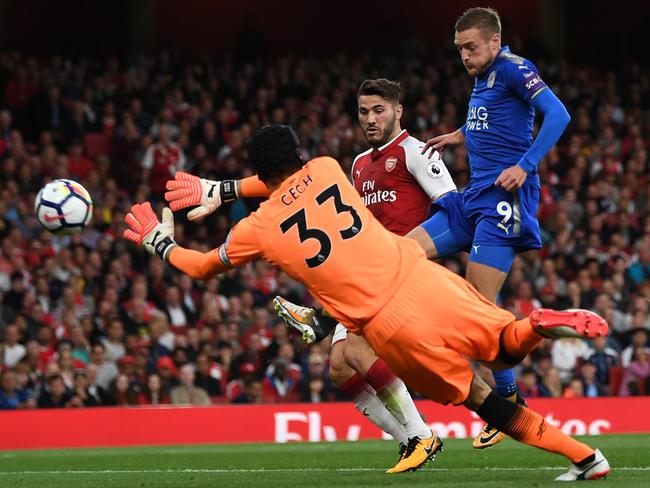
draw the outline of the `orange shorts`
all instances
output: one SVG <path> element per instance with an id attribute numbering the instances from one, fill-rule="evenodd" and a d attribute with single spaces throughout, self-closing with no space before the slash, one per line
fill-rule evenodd
<path id="1" fill-rule="evenodd" d="M 499 339 L 501 331 L 516 319 L 513 314 L 494 305 L 485 298 L 467 281 L 445 268 L 432 262 L 421 260 L 414 267 L 390 302 L 369 322 L 363 328 L 363 334 L 376 352 L 408 386 L 430 399 L 442 404 L 462 404 L 468 396 L 473 374 L 469 360 L 494 361 L 499 353 Z"/>

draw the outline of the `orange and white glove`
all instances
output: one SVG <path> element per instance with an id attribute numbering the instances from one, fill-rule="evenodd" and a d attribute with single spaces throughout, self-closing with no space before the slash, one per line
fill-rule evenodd
<path id="1" fill-rule="evenodd" d="M 189 207 L 198 205 L 198 207 L 190 211 L 187 216 L 190 221 L 199 220 L 213 212 L 217 209 L 224 203 L 237 199 L 235 180 L 218 181 L 205 179 L 183 172 L 177 172 L 174 180 L 167 181 L 166 187 L 168 191 L 165 194 L 165 198 L 170 204 L 170 208 L 175 211 Z"/>
<path id="2" fill-rule="evenodd" d="M 146 251 L 167 261 L 171 250 L 176 246 L 174 239 L 174 224 L 173 213 L 169 208 L 165 207 L 162 213 L 162 222 L 159 221 L 149 202 L 140 204 L 136 204 L 131 207 L 131 212 L 126 215 L 125 220 L 128 227 L 123 234 L 124 238 L 144 247 Z"/>

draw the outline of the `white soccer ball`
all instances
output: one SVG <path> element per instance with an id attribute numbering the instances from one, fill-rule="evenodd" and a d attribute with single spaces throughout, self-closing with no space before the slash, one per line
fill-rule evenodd
<path id="1" fill-rule="evenodd" d="M 79 232 L 90 222 L 93 211 L 92 200 L 87 190 L 78 182 L 66 179 L 57 179 L 47 184 L 39 191 L 35 201 L 35 210 L 39 223 L 47 230 L 57 235 L 65 235 Z"/>

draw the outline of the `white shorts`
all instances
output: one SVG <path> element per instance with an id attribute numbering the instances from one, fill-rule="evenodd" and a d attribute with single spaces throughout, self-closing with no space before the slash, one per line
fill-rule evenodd
<path id="1" fill-rule="evenodd" d="M 348 331 L 346 327 L 339 323 L 338 323 L 335 329 L 332 339 L 330 348 L 331 348 L 338 342 L 345 340 L 347 337 Z"/>

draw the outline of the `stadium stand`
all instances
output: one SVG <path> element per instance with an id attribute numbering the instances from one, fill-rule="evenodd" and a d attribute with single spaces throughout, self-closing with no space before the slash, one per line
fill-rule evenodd
<path id="1" fill-rule="evenodd" d="M 177 57 L 165 50 L 154 58 L 94 60 L 61 56 L 38 59 L 11 52 L 0 53 L 0 363 L 2 367 L 0 409 L 168 403 L 181 395 L 179 373 L 187 363 L 197 366 L 195 376 L 185 369 L 184 386 L 193 375 L 196 387 L 210 395 L 212 403 L 250 403 L 335 400 L 340 397 L 326 376 L 327 342 L 307 349 L 272 316 L 268 302 L 276 294 L 309 304 L 304 288 L 262 260 L 205 283 L 194 282 L 121 239 L 124 215 L 132 202 L 153 199 L 161 210 L 161 184 L 179 168 L 210 179 L 237 178 L 251 174 L 242 144 L 253 130 L 264 123 L 290 123 L 297 129 L 305 159 L 324 154 L 335 157 L 347 171 L 355 155 L 367 148 L 363 134 L 356 124 L 356 87 L 366 77 L 386 76 L 402 81 L 405 110 L 404 127 L 420 140 L 462 125 L 471 82 L 453 52 L 443 51 L 433 60 L 414 48 L 409 58 L 340 55 L 316 59 L 285 54 L 263 64 L 234 57 L 212 63 Z M 590 308 L 607 318 L 612 328 L 611 337 L 591 343 L 570 339 L 544 344 L 523 362 L 522 390 L 533 396 L 639 395 L 650 390 L 649 336 L 650 262 L 650 182 L 648 178 L 648 139 L 650 135 L 650 72 L 632 63 L 615 72 L 542 61 L 537 64 L 542 76 L 567 106 L 574 119 L 561 140 L 539 166 L 543 185 L 539 216 L 543 229 L 543 250 L 517 258 L 500 298 L 502 305 L 521 317 L 540 304 L 555 308 Z M 34 193 L 48 180 L 63 177 L 77 178 L 90 191 L 95 204 L 92 224 L 79 236 L 55 237 L 40 228 L 33 214 Z M 257 207 L 259 201 L 249 200 L 226 205 L 199 224 L 187 222 L 182 213 L 176 216 L 176 240 L 183 245 L 205 251 L 223 242 L 231 226 Z M 467 154 L 461 146 L 444 155 L 459 188 L 468 182 Z M 462 272 L 465 256 L 444 261 L 452 269 Z"/>

